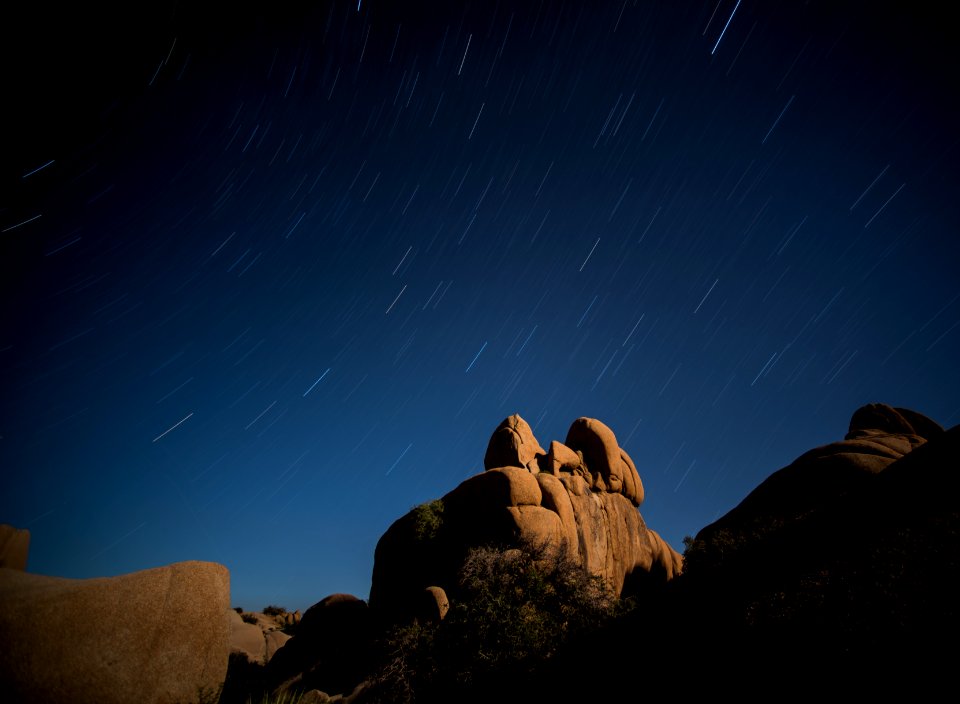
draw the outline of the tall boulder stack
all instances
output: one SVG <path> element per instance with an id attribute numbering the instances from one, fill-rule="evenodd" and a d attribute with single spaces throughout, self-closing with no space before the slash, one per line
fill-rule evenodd
<path id="1" fill-rule="evenodd" d="M 647 528 L 637 508 L 644 499 L 643 485 L 632 459 L 618 444 L 612 430 L 597 419 L 579 418 L 571 426 L 564 443 L 553 441 L 545 451 L 529 426 L 518 414 L 505 419 L 492 434 L 484 459 L 485 471 L 466 480 L 439 500 L 418 507 L 394 523 L 379 541 L 376 551 L 369 606 L 389 619 L 400 620 L 413 617 L 425 589 L 436 586 L 456 598 L 458 572 L 470 548 L 491 544 L 543 543 L 563 551 L 590 572 L 602 576 L 617 594 L 635 593 L 644 584 L 663 583 L 680 572 L 683 559 L 653 531 Z"/>

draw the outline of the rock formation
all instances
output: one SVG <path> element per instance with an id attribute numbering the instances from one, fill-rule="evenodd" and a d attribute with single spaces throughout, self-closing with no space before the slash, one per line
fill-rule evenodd
<path id="1" fill-rule="evenodd" d="M 425 588 L 436 587 L 455 598 L 457 573 L 469 548 L 487 544 L 544 543 L 565 551 L 592 573 L 602 576 L 617 594 L 635 593 L 642 583 L 662 583 L 674 577 L 681 570 L 681 557 L 645 524 L 637 508 L 644 499 L 643 486 L 632 459 L 618 444 L 612 430 L 596 419 L 578 418 L 571 426 L 564 444 L 554 441 L 545 452 L 528 425 L 518 414 L 505 418 L 492 435 L 483 461 L 487 471 L 469 478 L 438 501 L 418 507 L 394 523 L 377 544 L 370 598 L 371 607 L 400 620 L 415 616 Z"/>
<path id="2" fill-rule="evenodd" d="M 729 513 L 700 531 L 685 553 L 683 575 L 669 583 L 661 595 L 553 659 L 538 675 L 510 685 L 516 700 L 608 701 L 622 696 L 622 683 L 610 679 L 568 677 L 582 665 L 584 652 L 612 652 L 627 662 L 641 663 L 662 682 L 677 683 L 686 696 L 764 698 L 809 692 L 815 698 L 825 690 L 887 696 L 892 691 L 946 692 L 955 685 L 956 648 L 950 639 L 960 625 L 960 513 L 957 497 L 960 486 L 960 425 L 947 430 L 915 411 L 872 403 L 855 411 L 844 439 L 806 452 L 785 468 L 775 471 Z"/>
<path id="3" fill-rule="evenodd" d="M 130 702 L 150 702 L 154 704 L 178 704 L 211 700 L 219 694 L 227 670 L 228 638 L 229 573 L 225 567 L 216 563 L 189 561 L 114 577 L 78 580 L 43 576 L 0 567 L 0 677 L 6 702 L 69 702 L 73 704 L 126 704 Z"/>

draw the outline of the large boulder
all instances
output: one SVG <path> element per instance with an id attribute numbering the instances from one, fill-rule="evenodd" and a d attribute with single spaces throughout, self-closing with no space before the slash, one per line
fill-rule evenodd
<path id="1" fill-rule="evenodd" d="M 134 701 L 155 704 L 181 704 L 216 700 L 226 675 L 229 646 L 229 573 L 225 566 L 208 562 L 188 561 L 110 578 L 70 579 L 36 575 L 0 567 L 0 675 L 6 700 L 27 703 L 69 702 L 73 704 L 127 704 Z"/>
<path id="2" fill-rule="evenodd" d="M 643 501 L 643 487 L 633 461 L 618 445 L 613 431 L 597 419 L 579 418 L 572 424 L 565 443 L 552 442 L 545 453 L 527 424 L 517 414 L 504 420 L 493 433 L 485 458 L 486 471 L 467 479 L 441 499 L 418 507 L 396 521 L 381 538 L 376 548 L 369 606 L 388 620 L 401 621 L 416 618 L 424 589 L 437 586 L 455 601 L 458 589 L 457 574 L 471 548 L 487 545 L 543 544 L 564 552 L 590 572 L 602 576 L 617 594 L 633 593 L 653 582 L 661 584 L 679 574 L 683 559 L 656 534 L 648 529 L 636 507 Z"/>
<path id="3" fill-rule="evenodd" d="M 350 594 L 332 594 L 310 607 L 303 615 L 295 633 L 269 660 L 266 667 L 266 678 L 269 688 L 276 691 L 293 690 L 302 691 L 317 689 L 331 693 L 349 693 L 368 673 L 370 648 L 374 631 L 370 613 L 366 602 Z"/>

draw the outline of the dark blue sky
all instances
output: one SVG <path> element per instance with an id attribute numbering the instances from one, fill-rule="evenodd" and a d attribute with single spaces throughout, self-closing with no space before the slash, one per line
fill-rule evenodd
<path id="1" fill-rule="evenodd" d="M 877 401 L 914 408 L 949 426 L 960 422 L 960 271 L 956 57 L 946 18 L 875 3 L 800 2 L 392 3 L 323 3 L 315 11 L 159 6 L 153 16 L 86 9 L 59 15 L 24 8 L 4 23 L 3 94 L 12 122 L 2 137 L 0 389 L 0 520 L 32 530 L 30 570 L 74 578 L 116 574 L 185 559 L 221 561 L 231 570 L 234 603 L 251 609 L 274 603 L 303 609 L 333 591 L 367 594 L 375 542 L 393 520 L 481 469 L 487 438 L 505 415 L 520 412 L 545 446 L 580 415 L 603 419 L 634 458 L 646 489 L 643 518 L 674 545 L 733 506 L 764 477 L 810 447 L 840 438 L 855 407 Z"/>

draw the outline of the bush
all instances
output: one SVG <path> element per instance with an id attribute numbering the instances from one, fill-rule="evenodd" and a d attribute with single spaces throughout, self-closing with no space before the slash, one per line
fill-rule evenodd
<path id="1" fill-rule="evenodd" d="M 278 616 L 287 613 L 287 610 L 283 607 L 271 605 L 264 608 L 262 613 L 269 616 Z"/>
<path id="2" fill-rule="evenodd" d="M 471 550 L 459 574 L 459 585 L 446 618 L 438 624 L 414 624 L 395 629 L 386 640 L 387 661 L 371 690 L 373 700 L 398 702 L 459 700 L 505 678 L 525 677 L 538 665 L 551 658 L 569 639 L 596 628 L 618 613 L 621 606 L 602 578 L 587 573 L 578 562 L 565 556 L 564 551 L 527 543 L 517 548 L 482 547 Z"/>
<path id="3" fill-rule="evenodd" d="M 442 499 L 439 499 L 416 506 L 412 511 L 414 524 L 414 530 L 417 540 L 422 541 L 430 540 L 435 538 L 443 523 L 443 517 L 444 505 Z"/>
<path id="4" fill-rule="evenodd" d="M 242 620 L 246 623 L 257 625 L 259 623 L 257 618 L 255 614 L 251 613 L 242 613 L 241 616 Z"/>

